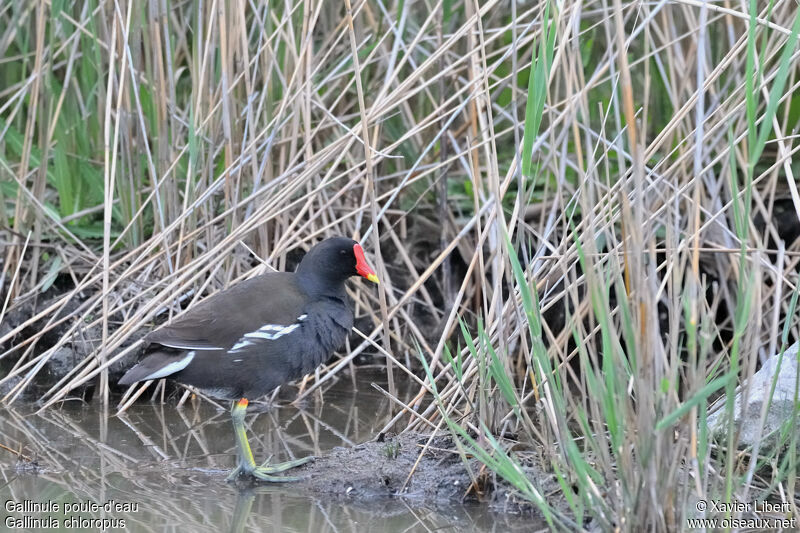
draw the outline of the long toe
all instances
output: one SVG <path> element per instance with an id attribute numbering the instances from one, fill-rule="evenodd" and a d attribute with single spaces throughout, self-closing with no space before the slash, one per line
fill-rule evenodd
<path id="1" fill-rule="evenodd" d="M 270 464 L 269 460 L 265 461 L 259 468 L 262 472 L 269 474 L 281 473 L 285 471 L 310 462 L 315 461 L 316 457 L 312 456 L 305 457 L 294 460 L 281 463 Z"/>
<path id="2" fill-rule="evenodd" d="M 239 475 L 241 474 L 244 469 L 242 465 L 240 464 L 232 470 L 225 480 L 228 482 L 232 482 L 238 479 Z"/>
<path id="3" fill-rule="evenodd" d="M 268 461 L 263 465 L 258 467 L 252 466 L 248 463 L 240 463 L 228 476 L 226 480 L 230 482 L 238 480 L 242 476 L 249 476 L 253 479 L 271 483 L 300 481 L 302 477 L 275 475 L 315 460 L 314 456 L 306 457 L 281 463 L 269 464 Z"/>
<path id="4" fill-rule="evenodd" d="M 275 472 L 268 468 L 258 467 L 250 473 L 256 479 L 266 482 L 274 483 L 298 481 L 302 479 L 301 477 L 291 476 L 281 476 L 271 475 Z"/>

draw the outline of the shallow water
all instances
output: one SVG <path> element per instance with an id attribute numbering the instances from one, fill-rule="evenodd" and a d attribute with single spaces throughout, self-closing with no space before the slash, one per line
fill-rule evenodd
<path id="1" fill-rule="evenodd" d="M 245 489 L 223 481 L 235 458 L 229 413 L 202 402 L 190 402 L 178 409 L 173 398 L 163 404 L 141 400 L 121 416 L 107 416 L 96 401 L 88 405 L 75 401 L 40 414 L 25 406 L 0 410 L 0 443 L 34 458 L 41 469 L 35 473 L 24 469 L 11 452 L 0 448 L 0 530 L 36 531 L 39 525 L 53 530 L 92 531 L 177 532 L 263 531 L 310 532 L 489 531 L 530 530 L 531 522 L 517 517 L 498 515 L 477 504 L 426 505 L 397 498 L 363 502 L 308 495 L 286 483 Z M 360 371 L 357 392 L 348 378 L 339 381 L 299 409 L 290 405 L 278 405 L 261 412 L 252 403 L 247 420 L 251 446 L 257 461 L 271 457 L 274 462 L 309 455 L 321 455 L 335 446 L 350 446 L 374 438 L 389 418 L 389 401 L 369 384 L 379 377 Z"/>

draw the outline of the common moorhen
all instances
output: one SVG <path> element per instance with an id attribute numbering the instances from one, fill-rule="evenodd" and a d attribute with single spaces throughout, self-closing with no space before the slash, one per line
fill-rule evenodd
<path id="1" fill-rule="evenodd" d="M 345 290 L 345 280 L 357 274 L 377 283 L 378 278 L 366 261 L 362 247 L 351 239 L 336 237 L 319 242 L 305 255 L 294 273 L 280 272 L 267 273 L 242 282 L 199 303 L 173 322 L 154 331 L 145 337 L 146 357 L 119 379 L 119 384 L 128 385 L 140 381 L 167 378 L 195 387 L 215 398 L 234 400 L 231 412 L 236 440 L 238 465 L 227 478 L 231 481 L 243 473 L 265 481 L 289 481 L 296 478 L 272 475 L 307 462 L 313 458 L 306 458 L 279 464 L 256 466 L 247 438 L 244 420 L 248 399 L 265 395 L 284 383 L 302 377 L 327 360 L 333 352 L 342 346 L 353 324 L 353 312 L 349 305 Z"/>

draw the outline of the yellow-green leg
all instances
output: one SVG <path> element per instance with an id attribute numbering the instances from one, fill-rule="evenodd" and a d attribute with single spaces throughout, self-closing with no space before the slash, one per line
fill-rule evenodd
<path id="1" fill-rule="evenodd" d="M 228 476 L 228 482 L 237 479 L 242 473 L 267 482 L 279 482 L 296 481 L 301 478 L 286 476 L 276 476 L 272 474 L 280 473 L 313 460 L 313 456 L 268 466 L 268 461 L 257 467 L 247 438 L 244 421 L 248 401 L 243 397 L 239 402 L 234 402 L 231 412 L 234 430 L 237 452 L 237 466 Z"/>

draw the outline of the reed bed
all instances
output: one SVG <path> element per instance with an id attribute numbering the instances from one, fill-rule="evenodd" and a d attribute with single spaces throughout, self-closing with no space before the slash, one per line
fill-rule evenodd
<path id="1" fill-rule="evenodd" d="M 793 154 L 798 117 L 798 10 L 794 2 L 706 3 L 693 1 L 435 2 L 128 2 L 112 0 L 78 4 L 12 1 L 0 9 L 0 215 L 3 227 L 1 319 L 28 305 L 30 316 L 0 331 L 3 402 L 12 404 L 26 388 L 40 384 L 50 357 L 77 339 L 88 345 L 71 371 L 37 395 L 43 410 L 91 386 L 102 403 L 111 401 L 110 368 L 134 358 L 142 331 L 240 279 L 293 264 L 298 251 L 331 234 L 360 238 L 382 281 L 377 291 L 353 285 L 360 330 L 345 353 L 304 382 L 297 399 L 311 394 L 366 351 L 385 365 L 398 413 L 387 427 L 448 431 L 535 506 L 555 529 L 682 530 L 697 500 L 777 499 L 795 506 L 796 440 L 765 455 L 739 453 L 734 430 L 726 442 L 716 443 L 705 430 L 706 407 L 721 396 L 732 413 L 734 389 L 767 357 L 797 339 L 796 303 L 800 206 Z M 541 456 L 562 487 L 558 494 L 543 494 L 522 466 L 527 453 Z M 396 397 L 398 380 L 413 380 L 419 389 L 409 402 Z"/>

